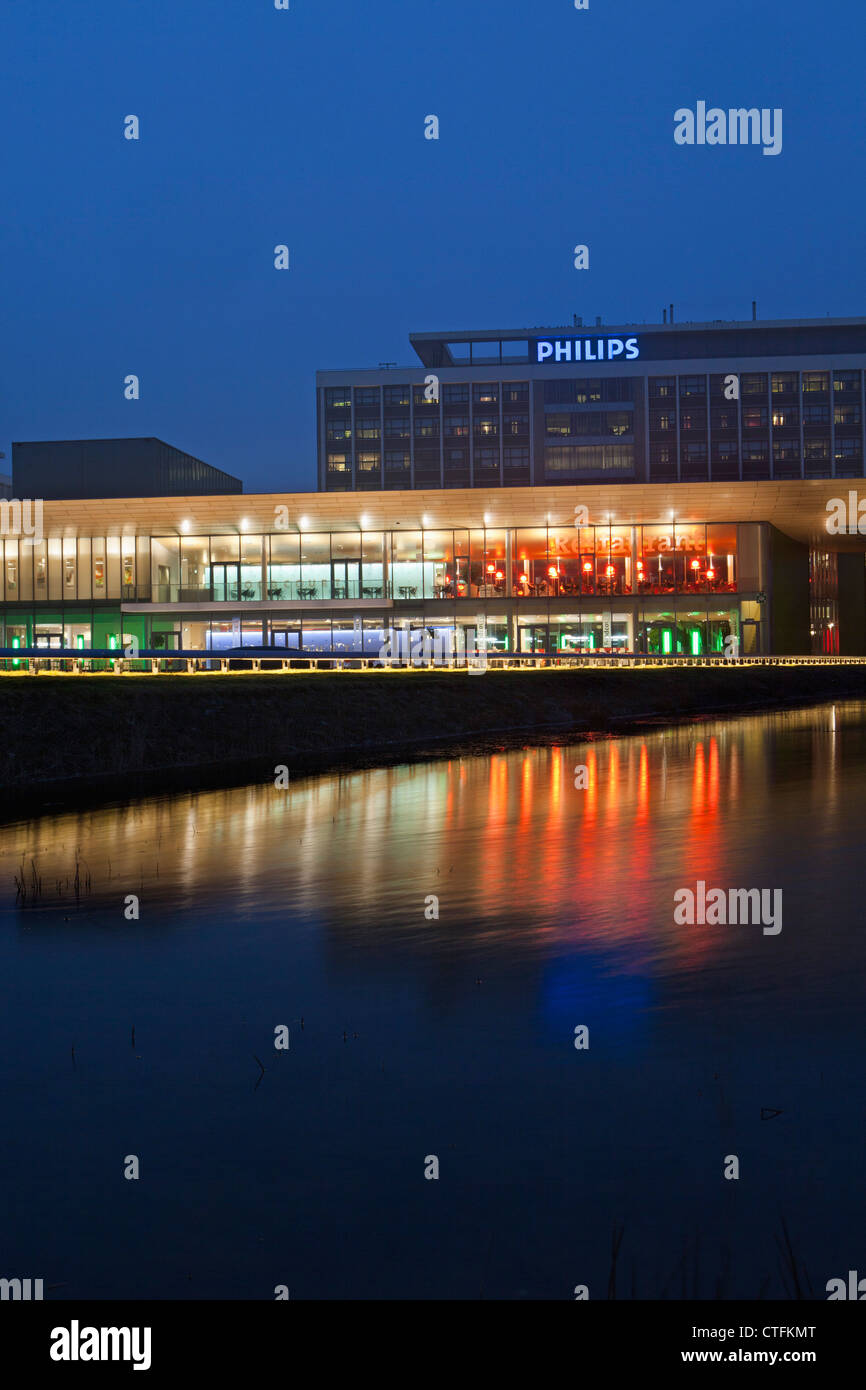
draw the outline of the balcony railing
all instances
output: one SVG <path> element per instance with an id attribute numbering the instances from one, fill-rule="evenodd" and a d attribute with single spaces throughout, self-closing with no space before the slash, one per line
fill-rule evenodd
<path id="1" fill-rule="evenodd" d="M 738 582 L 716 579 L 711 581 L 675 582 L 673 576 L 627 584 L 622 577 L 586 579 L 564 577 L 515 581 L 509 595 L 503 581 L 463 580 L 421 584 L 415 574 L 414 582 L 404 580 L 395 566 L 388 585 L 378 582 L 311 580 L 231 582 L 200 586 L 169 584 L 123 585 L 121 598 L 126 602 L 180 603 L 310 602 L 317 601 L 393 599 L 400 601 L 492 598 L 539 599 L 575 599 L 665 596 L 702 597 L 735 595 L 742 590 Z"/>

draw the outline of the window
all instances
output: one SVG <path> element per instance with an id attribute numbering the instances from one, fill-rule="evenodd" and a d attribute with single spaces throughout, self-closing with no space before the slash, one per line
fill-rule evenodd
<path id="1" fill-rule="evenodd" d="M 547 437 L 566 436 L 570 435 L 571 431 L 571 415 L 566 413 L 555 413 L 546 415 L 545 420 L 545 430 Z"/>
<path id="2" fill-rule="evenodd" d="M 634 452 L 632 445 L 565 445 L 549 447 L 546 451 L 545 464 L 546 472 L 627 471 L 634 469 Z"/>
<path id="3" fill-rule="evenodd" d="M 356 407 L 378 407 L 380 403 L 380 392 L 378 387 L 373 387 L 369 388 L 355 388 L 355 403 Z"/>
<path id="4" fill-rule="evenodd" d="M 380 466 L 380 457 L 379 453 L 362 452 L 357 455 L 357 467 L 359 472 L 364 472 L 368 473 L 378 471 Z"/>
<path id="5" fill-rule="evenodd" d="M 454 416 L 452 417 L 447 417 L 445 423 L 445 434 L 450 437 L 463 436 L 468 436 L 469 432 L 469 421 L 467 416 Z"/>
<path id="6" fill-rule="evenodd" d="M 837 462 L 842 461 L 859 460 L 862 452 L 861 440 L 858 438 L 848 438 L 838 439 L 837 437 L 835 444 L 835 455 Z"/>
<path id="7" fill-rule="evenodd" d="M 327 456 L 327 464 L 329 471 L 340 472 L 344 472 L 349 471 L 351 465 L 349 455 L 342 453 L 329 453 Z"/>
<path id="8" fill-rule="evenodd" d="M 773 443 L 773 457 L 775 463 L 783 462 L 788 463 L 799 462 L 800 456 L 799 440 L 783 440 L 775 439 Z"/>
<path id="9" fill-rule="evenodd" d="M 694 375 L 679 377 L 680 391 L 680 397 L 695 396 L 702 396 L 706 394 L 706 379 L 702 376 Z"/>
<path id="10" fill-rule="evenodd" d="M 772 421 L 774 428 L 799 428 L 799 416 L 797 407 L 793 406 L 775 406 L 772 415 Z"/>
<path id="11" fill-rule="evenodd" d="M 408 437 L 410 433 L 410 422 L 409 417 L 392 417 L 385 420 L 385 432 L 386 436 L 391 436 Z"/>
<path id="12" fill-rule="evenodd" d="M 676 450 L 674 445 L 652 445 L 650 449 L 650 466 L 652 471 L 661 470 L 671 470 L 676 471 Z"/>
<path id="13" fill-rule="evenodd" d="M 446 404 L 459 404 L 468 403 L 469 399 L 469 389 L 468 384 L 455 384 L 451 385 L 445 385 L 443 389 L 443 398 Z"/>
<path id="14" fill-rule="evenodd" d="M 768 385 L 768 378 L 766 373 L 748 373 L 741 376 L 741 394 L 744 396 L 754 395 L 766 396 Z"/>
<path id="15" fill-rule="evenodd" d="M 476 383 L 473 388 L 473 400 L 476 405 L 498 405 L 498 387 L 494 384 L 480 384 Z"/>
<path id="16" fill-rule="evenodd" d="M 487 437 L 494 438 L 498 437 L 498 417 L 481 417 L 475 416 L 475 432 L 477 437 Z"/>
<path id="17" fill-rule="evenodd" d="M 503 401 L 505 405 L 514 404 L 527 404 L 529 395 L 528 388 L 528 383 L 519 382 L 521 383 L 505 383 L 503 386 Z"/>
<path id="18" fill-rule="evenodd" d="M 512 447 L 506 446 L 503 451 L 505 469 L 529 468 L 529 449 L 525 447 Z"/>
<path id="19" fill-rule="evenodd" d="M 829 464 L 830 454 L 830 440 L 805 440 L 804 447 L 805 460 L 810 463 L 825 463 Z"/>
<path id="20" fill-rule="evenodd" d="M 650 429 L 652 433 L 674 431 L 676 427 L 674 414 L 667 411 L 650 411 Z"/>
<path id="21" fill-rule="evenodd" d="M 797 374 L 792 372 L 784 373 L 772 373 L 771 387 L 773 395 L 782 394 L 796 394 L 798 387 L 798 381 Z"/>
<path id="22" fill-rule="evenodd" d="M 606 433 L 619 436 L 633 432 L 633 418 L 631 412 L 607 412 L 604 417 L 606 421 Z"/>
<path id="23" fill-rule="evenodd" d="M 834 407 L 834 420 L 836 426 L 852 426 L 860 424 L 861 412 L 859 403 L 837 403 Z"/>
<path id="24" fill-rule="evenodd" d="M 416 439 L 437 439 L 439 436 L 439 417 L 421 418 L 416 417 L 414 424 L 415 435 Z"/>
<path id="25" fill-rule="evenodd" d="M 829 423 L 829 406 L 805 403 L 803 407 L 803 421 L 805 426 L 827 426 Z"/>
<path id="26" fill-rule="evenodd" d="M 825 372 L 804 372 L 802 378 L 802 390 L 804 394 L 827 392 L 829 388 L 829 374 Z"/>
<path id="27" fill-rule="evenodd" d="M 380 428 L 379 424 L 368 421 L 361 421 L 356 424 L 356 437 L 360 440 L 378 440 L 380 437 Z"/>
<path id="28" fill-rule="evenodd" d="M 689 442 L 684 445 L 684 453 L 683 462 L 690 465 L 701 464 L 705 465 L 707 460 L 707 445 L 703 442 Z"/>
<path id="29" fill-rule="evenodd" d="M 325 401 L 327 409 L 351 409 L 351 396 L 349 387 L 339 387 L 335 388 L 326 388 L 325 397 Z"/>
<path id="30" fill-rule="evenodd" d="M 855 370 L 845 371 L 836 370 L 833 374 L 834 393 L 838 394 L 849 393 L 859 393 L 860 387 L 860 372 Z"/>
<path id="31" fill-rule="evenodd" d="M 486 447 L 476 448 L 475 455 L 475 461 L 476 469 L 488 472 L 494 471 L 498 474 L 499 468 L 499 453 L 498 449 Z"/>
<path id="32" fill-rule="evenodd" d="M 385 406 L 409 406 L 409 393 L 410 389 L 408 385 L 398 386 L 386 386 L 384 389 L 384 402 Z"/>
<path id="33" fill-rule="evenodd" d="M 352 433 L 350 424 L 338 424 L 328 425 L 327 430 L 327 438 L 328 442 L 350 439 Z"/>
<path id="34" fill-rule="evenodd" d="M 706 433 L 706 412 L 703 410 L 693 410 L 686 408 L 681 412 L 680 423 L 681 431 Z"/>
<path id="35" fill-rule="evenodd" d="M 577 404 L 585 404 L 598 402 L 602 401 L 602 381 L 594 379 L 578 379 L 575 383 L 575 399 Z"/>
<path id="36" fill-rule="evenodd" d="M 609 402 L 623 402 L 632 400 L 634 392 L 634 382 L 632 378 L 605 378 L 602 384 L 604 401 Z"/>
<path id="37" fill-rule="evenodd" d="M 737 428 L 737 410 L 733 408 L 716 407 L 711 412 L 711 426 L 713 433 L 726 433 L 735 432 Z"/>
<path id="38" fill-rule="evenodd" d="M 521 415 L 517 416 L 505 416 L 503 423 L 503 429 L 505 435 L 519 436 L 528 434 L 529 428 L 529 419 L 528 415 Z"/>
<path id="39" fill-rule="evenodd" d="M 649 395 L 650 399 L 663 399 L 670 398 L 675 396 L 675 377 L 653 377 L 649 379 Z"/>
<path id="40" fill-rule="evenodd" d="M 769 459 L 769 446 L 768 441 L 751 441 L 743 440 L 743 463 L 768 463 Z"/>
<path id="41" fill-rule="evenodd" d="M 743 408 L 743 425 L 744 429 L 766 428 L 768 421 L 768 412 L 766 407 L 758 406 L 752 406 Z"/>
<path id="42" fill-rule="evenodd" d="M 572 380 L 545 380 L 544 385 L 544 404 L 570 404 L 576 402 L 576 383 Z"/>
<path id="43" fill-rule="evenodd" d="M 410 456 L 408 453 L 396 452 L 385 452 L 385 469 L 390 472 L 401 471 L 409 471 L 410 465 Z"/>

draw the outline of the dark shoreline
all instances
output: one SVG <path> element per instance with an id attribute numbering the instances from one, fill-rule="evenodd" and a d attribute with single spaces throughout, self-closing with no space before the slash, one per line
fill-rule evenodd
<path id="1" fill-rule="evenodd" d="M 577 742 L 702 721 L 866 697 L 866 665 L 629 671 L 624 669 L 488 673 L 484 680 L 461 673 L 135 677 L 21 678 L 1 682 L 0 824 L 39 815 L 162 794 L 215 789 L 272 779 L 276 764 L 286 764 L 294 777 L 501 751 L 509 748 Z"/>

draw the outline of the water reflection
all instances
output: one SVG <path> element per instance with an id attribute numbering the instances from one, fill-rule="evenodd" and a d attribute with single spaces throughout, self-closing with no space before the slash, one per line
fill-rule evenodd
<path id="1" fill-rule="evenodd" d="M 167 1153 L 189 1123 L 231 1128 L 244 1068 L 278 1020 L 309 1020 L 298 1042 L 286 1093 L 270 1067 L 243 1132 L 214 1170 L 212 1201 L 233 1212 L 237 1191 L 223 1176 L 258 1144 L 262 1202 L 275 1203 L 284 1174 L 269 1168 L 271 1148 L 289 1145 L 309 1210 L 293 1215 L 295 1234 L 308 1222 L 311 1253 L 336 1202 L 348 1230 L 365 1210 L 381 1230 L 399 1181 L 383 1154 L 443 1143 L 463 1154 L 468 1222 L 483 1190 L 486 1220 L 514 1232 L 514 1252 L 500 1252 L 500 1297 L 555 1293 L 585 1277 L 575 1252 L 604 1278 L 611 1220 L 628 1217 L 647 1296 L 659 1293 L 676 1259 L 677 1222 L 687 1206 L 710 1242 L 743 1221 L 739 1294 L 754 1297 L 751 1269 L 776 1261 L 765 1206 L 778 1193 L 827 1278 L 860 1257 L 843 1245 L 857 1205 L 856 1120 L 848 1120 L 848 1089 L 861 1085 L 864 860 L 860 828 L 866 813 L 866 706 L 851 704 L 705 723 L 614 740 L 506 751 L 320 777 L 170 797 L 11 824 L 0 832 L 2 965 L 19 998 L 0 1029 L 2 1056 L 26 1055 L 49 1079 L 71 1039 L 113 1038 L 117 1018 L 136 1020 L 177 1088 L 177 1115 L 167 1119 L 155 1092 L 152 1125 Z M 697 883 L 784 890 L 784 932 L 767 938 L 758 927 L 675 926 L 674 891 Z M 372 1279 L 381 1296 L 399 1296 L 407 1277 L 417 1296 L 478 1296 L 471 1245 L 422 1271 L 411 1249 L 428 1217 L 407 1221 L 405 1261 Z M 46 1096 L 45 1124 L 109 1142 L 113 1107 L 60 1092 Z M 720 1155 L 743 1148 L 754 1175 L 736 1218 L 716 1172 Z M 206 1251 L 213 1297 L 248 1289 L 218 1244 Z M 344 1264 L 325 1261 L 309 1295 L 337 1296 Z M 781 1107 L 789 1129 L 754 1130 L 762 1104 Z M 489 1172 L 504 1161 L 527 1228 Z M 42 895 L 15 903 L 14 874 L 41 878 Z M 575 1163 L 593 1211 L 573 1220 Z M 575 1025 L 590 1027 L 591 1050 L 573 1070 Z M 369 1256 L 371 1232 L 355 1230 L 350 1263 Z M 29 1115 L 19 1143 L 39 1153 L 39 1123 Z M 141 897 L 141 920 L 125 921 L 121 906 L 130 892 Z M 91 891 L 74 900 L 75 864 L 90 876 Z M 361 1020 L 356 1052 L 343 1051 L 342 1031 Z M 521 1272 L 520 1258 L 535 1240 L 535 1273 Z M 15 1077 L 6 1077 L 9 1104 L 20 1106 Z M 345 1156 L 346 1132 L 357 1135 L 359 1152 Z M 332 1173 L 333 1152 L 345 1153 L 339 1176 Z M 214 1094 L 193 1090 L 209 1074 Z M 434 894 L 439 917 L 424 912 Z"/>
<path id="2" fill-rule="evenodd" d="M 233 914 L 315 915 L 344 945 L 361 952 L 393 947 L 429 952 L 434 942 L 461 938 L 500 944 L 526 958 L 556 945 L 616 951 L 618 969 L 688 970 L 731 946 L 730 932 L 672 928 L 672 892 L 699 879 L 723 885 L 773 884 L 792 894 L 803 875 L 821 874 L 821 847 L 844 845 L 852 833 L 852 805 L 838 797 L 839 766 L 846 740 L 861 748 L 861 706 L 853 704 L 659 731 L 650 735 L 564 747 L 537 748 L 295 780 L 285 791 L 268 784 L 159 799 L 16 824 L 1 834 L 4 879 L 35 866 L 44 888 L 36 907 L 43 913 L 69 902 L 76 861 L 90 874 L 91 891 L 77 909 L 90 911 L 138 889 L 175 916 L 208 903 L 230 903 Z M 429 893 L 440 898 L 439 923 L 424 919 L 423 904 Z M 741 931 L 735 949 L 760 955 L 764 945 Z"/>

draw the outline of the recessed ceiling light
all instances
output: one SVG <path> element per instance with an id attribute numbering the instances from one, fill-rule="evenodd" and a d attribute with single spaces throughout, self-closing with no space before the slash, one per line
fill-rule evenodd
<path id="1" fill-rule="evenodd" d="M 189 530 L 191 523 L 187 520 L 183 520 L 180 524 L 181 531 L 185 532 Z"/>

